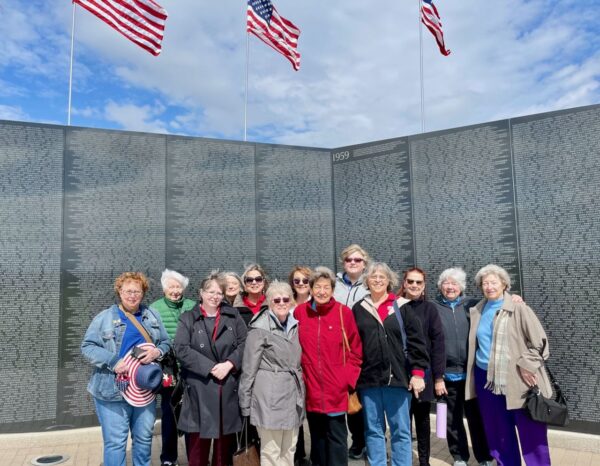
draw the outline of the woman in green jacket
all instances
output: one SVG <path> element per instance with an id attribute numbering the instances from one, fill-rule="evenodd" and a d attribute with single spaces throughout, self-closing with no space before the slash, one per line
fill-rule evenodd
<path id="1" fill-rule="evenodd" d="M 189 279 L 176 271 L 165 269 L 162 274 L 161 281 L 164 296 L 150 305 L 151 308 L 159 313 L 172 345 L 180 315 L 185 312 L 191 310 L 196 305 L 195 301 L 183 297 L 183 294 L 189 283 Z M 177 447 L 178 437 L 176 424 L 170 402 L 174 387 L 164 387 L 161 391 L 161 409 L 162 413 L 161 424 L 162 448 L 160 457 L 162 466 L 169 466 L 176 465 L 178 454 Z"/>

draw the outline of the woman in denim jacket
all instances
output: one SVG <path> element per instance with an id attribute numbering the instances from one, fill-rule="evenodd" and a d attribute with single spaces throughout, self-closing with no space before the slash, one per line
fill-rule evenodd
<path id="1" fill-rule="evenodd" d="M 87 388 L 94 398 L 97 415 L 102 429 L 104 448 L 104 464 L 108 466 L 125 466 L 127 438 L 130 430 L 132 437 L 132 460 L 134 466 L 149 466 L 151 462 L 151 448 L 152 434 L 155 418 L 155 400 L 143 407 L 135 407 L 127 403 L 115 383 L 116 375 L 127 373 L 127 368 L 122 358 L 135 346 L 146 342 L 144 337 L 125 313 L 139 322 L 149 335 L 156 347 L 148 350 L 140 360 L 144 365 L 160 358 L 169 351 L 170 347 L 168 335 L 158 314 L 141 303 L 149 287 L 148 279 L 141 272 L 125 272 L 116 279 L 114 289 L 118 299 L 118 303 L 101 312 L 94 318 L 85 335 L 81 346 L 82 354 L 95 367 Z"/>

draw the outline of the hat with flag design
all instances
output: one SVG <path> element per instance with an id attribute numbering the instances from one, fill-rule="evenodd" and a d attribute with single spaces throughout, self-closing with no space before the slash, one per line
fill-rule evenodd
<path id="1" fill-rule="evenodd" d="M 132 406 L 141 407 L 148 405 L 156 398 L 156 391 L 161 384 L 163 373 L 160 365 L 154 362 L 147 364 L 142 364 L 140 360 L 136 358 L 132 355 L 133 348 L 126 355 L 123 360 L 127 368 L 127 374 L 128 384 L 121 381 L 117 384 L 125 400 Z M 144 343 L 137 346 L 141 349 L 147 350 L 155 347 L 155 345 L 148 343 Z"/>

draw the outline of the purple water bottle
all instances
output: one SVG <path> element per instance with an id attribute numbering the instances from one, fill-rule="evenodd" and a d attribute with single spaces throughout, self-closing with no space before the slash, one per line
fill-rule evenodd
<path id="1" fill-rule="evenodd" d="M 447 434 L 447 405 L 446 398 L 442 397 L 437 400 L 436 407 L 436 438 L 446 438 Z"/>

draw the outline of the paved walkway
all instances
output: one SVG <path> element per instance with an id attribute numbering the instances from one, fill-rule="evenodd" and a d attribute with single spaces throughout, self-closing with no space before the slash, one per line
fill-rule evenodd
<path id="1" fill-rule="evenodd" d="M 100 428 L 87 428 L 74 430 L 45 433 L 0 435 L 0 466 L 23 466 L 30 465 L 33 458 L 42 455 L 61 454 L 69 456 L 69 460 L 61 464 L 68 466 L 100 466 L 102 462 L 102 447 Z M 551 430 L 549 436 L 552 462 L 553 466 L 600 466 L 600 436 L 578 434 Z M 431 466 L 443 466 L 452 465 L 453 461 L 447 450 L 446 440 L 437 439 L 432 433 Z M 152 454 L 152 466 L 160 466 L 160 435 L 154 435 Z M 366 466 L 368 462 L 351 460 L 349 466 Z M 413 464 L 418 464 L 416 456 L 416 443 L 413 441 Z M 180 466 L 187 466 L 184 453 L 180 459 Z M 180 443 L 181 452 L 184 452 L 183 439 Z M 477 465 L 472 458 L 468 465 Z M 432 425 L 435 426 L 435 419 L 432 417 Z M 127 465 L 132 464 L 129 457 Z M 307 438 L 307 447 L 310 445 Z"/>

